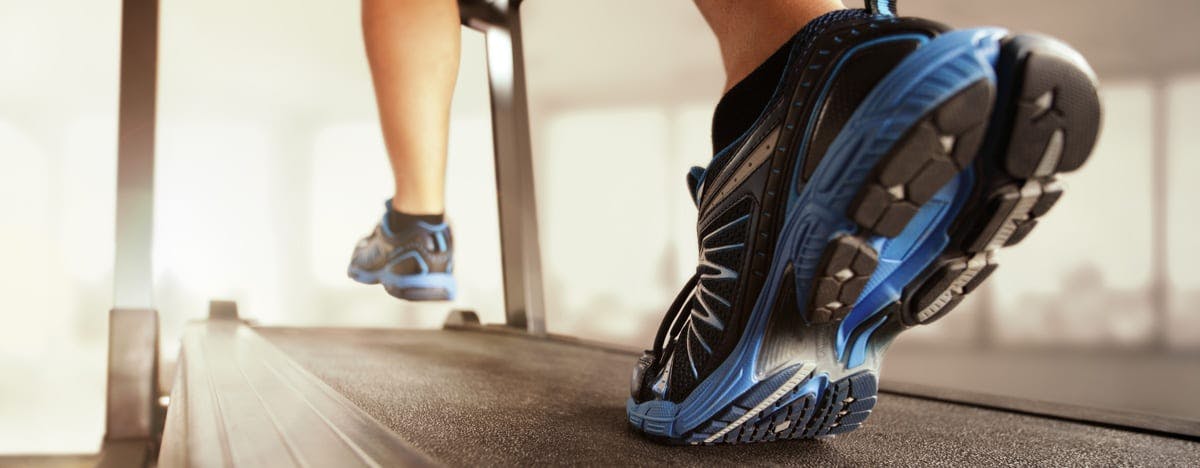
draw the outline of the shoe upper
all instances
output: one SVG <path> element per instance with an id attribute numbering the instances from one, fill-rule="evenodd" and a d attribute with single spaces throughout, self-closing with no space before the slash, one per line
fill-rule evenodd
<path id="1" fill-rule="evenodd" d="M 714 156 L 707 168 L 692 168 L 686 182 L 699 211 L 697 227 L 699 262 L 696 273 L 679 294 L 660 326 L 654 348 L 637 361 L 632 381 L 632 397 L 638 402 L 658 399 L 679 402 L 724 361 L 737 344 L 770 268 L 776 239 L 789 199 L 794 199 L 822 159 L 828 147 L 868 93 L 898 63 L 921 44 L 921 40 L 938 34 L 947 28 L 925 20 L 893 17 L 876 8 L 868 10 L 839 10 L 812 21 L 783 46 L 790 49 L 788 63 L 765 110 L 743 135 Z M 882 1 L 881 5 L 894 11 L 894 2 Z"/>
<path id="2" fill-rule="evenodd" d="M 418 221 L 395 232 L 391 230 L 386 213 L 370 235 L 361 239 L 356 245 L 352 255 L 351 268 L 367 272 L 388 273 L 400 276 L 419 275 L 431 273 L 452 273 L 453 265 L 453 238 L 448 223 L 432 224 Z"/>

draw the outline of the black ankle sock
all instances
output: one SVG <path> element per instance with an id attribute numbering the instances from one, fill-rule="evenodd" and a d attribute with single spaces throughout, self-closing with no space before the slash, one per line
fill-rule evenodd
<path id="1" fill-rule="evenodd" d="M 415 215 L 403 213 L 389 207 L 387 215 L 387 219 L 388 227 L 392 232 L 397 233 L 413 225 L 419 221 L 434 225 L 443 223 L 444 218 L 444 214 L 428 215 Z"/>
<path id="2" fill-rule="evenodd" d="M 751 73 L 736 84 L 723 96 L 716 107 L 712 122 L 712 141 L 714 155 L 732 143 L 751 126 L 766 106 L 784 72 L 793 40 L 789 39 L 771 56 Z"/>
<path id="3" fill-rule="evenodd" d="M 813 19 L 781 46 L 749 75 L 740 81 L 722 97 L 714 112 L 712 128 L 712 138 L 715 154 L 731 144 L 751 126 L 767 105 L 778 83 L 784 75 L 791 49 L 794 45 L 808 43 L 824 28 L 831 24 L 857 18 L 868 17 L 872 14 L 862 9 L 842 9 L 832 11 Z M 895 2 L 891 2 L 893 12 Z"/>

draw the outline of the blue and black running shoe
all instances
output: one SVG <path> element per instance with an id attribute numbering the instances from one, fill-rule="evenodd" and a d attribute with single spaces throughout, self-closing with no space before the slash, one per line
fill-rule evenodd
<path id="1" fill-rule="evenodd" d="M 450 229 L 447 223 L 431 224 L 419 221 L 394 232 L 389 225 L 386 209 L 385 214 L 372 233 L 359 241 L 354 250 L 348 272 L 349 277 L 363 284 L 382 284 L 388 293 L 397 298 L 415 301 L 453 300 L 456 290 L 456 284 L 453 274 L 453 242 Z"/>
<path id="2" fill-rule="evenodd" d="M 740 443 L 822 437 L 852 431 L 865 421 L 876 401 L 877 379 L 884 349 L 902 330 L 941 318 L 996 269 L 996 250 L 1023 239 L 1063 193 L 1054 175 L 1081 167 L 1098 137 L 1100 110 L 1094 74 L 1078 53 L 1053 39 L 988 28 L 948 32 L 935 22 L 894 16 L 894 2 L 871 1 L 867 9 L 834 12 L 807 25 L 787 45 L 788 61 L 768 105 L 747 132 L 715 155 L 707 168 L 695 168 L 687 179 L 698 207 L 699 268 L 667 312 L 653 347 L 635 365 L 627 414 L 631 427 L 659 441 L 684 444 Z"/>

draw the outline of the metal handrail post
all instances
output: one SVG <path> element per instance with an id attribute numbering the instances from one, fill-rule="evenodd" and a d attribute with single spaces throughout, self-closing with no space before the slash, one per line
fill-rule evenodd
<path id="1" fill-rule="evenodd" d="M 118 125 L 118 145 L 114 272 L 114 306 L 109 315 L 109 329 L 105 440 L 100 466 L 132 466 L 149 464 L 161 427 L 162 410 L 158 405 L 158 316 L 153 303 L 152 249 L 153 223 L 159 0 L 122 0 Z"/>
<path id="2" fill-rule="evenodd" d="M 503 271 L 506 324 L 511 327 L 523 329 L 532 334 L 541 335 L 546 333 L 543 284 L 532 156 L 520 17 L 520 0 L 461 0 L 460 11 L 465 25 L 483 32 L 485 36 L 491 107 Z"/>

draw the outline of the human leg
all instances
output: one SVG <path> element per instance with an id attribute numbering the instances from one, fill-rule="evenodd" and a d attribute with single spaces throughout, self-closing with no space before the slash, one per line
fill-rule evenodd
<path id="1" fill-rule="evenodd" d="M 362 0 L 362 25 L 384 139 L 394 177 L 394 195 L 386 204 L 384 216 L 373 232 L 356 245 L 348 271 L 351 279 L 368 284 L 381 284 L 390 295 L 407 300 L 445 300 L 454 298 L 456 285 L 453 275 L 453 239 L 448 224 L 443 220 L 445 173 L 450 106 L 459 63 L 460 29 L 457 3 L 453 0 Z"/>
<path id="2" fill-rule="evenodd" d="M 362 24 L 383 134 L 394 176 L 395 188 L 391 206 L 399 212 L 414 215 L 437 215 L 444 211 L 444 186 L 450 105 L 458 70 L 460 49 L 460 23 L 457 3 L 453 0 L 362 0 Z"/>

